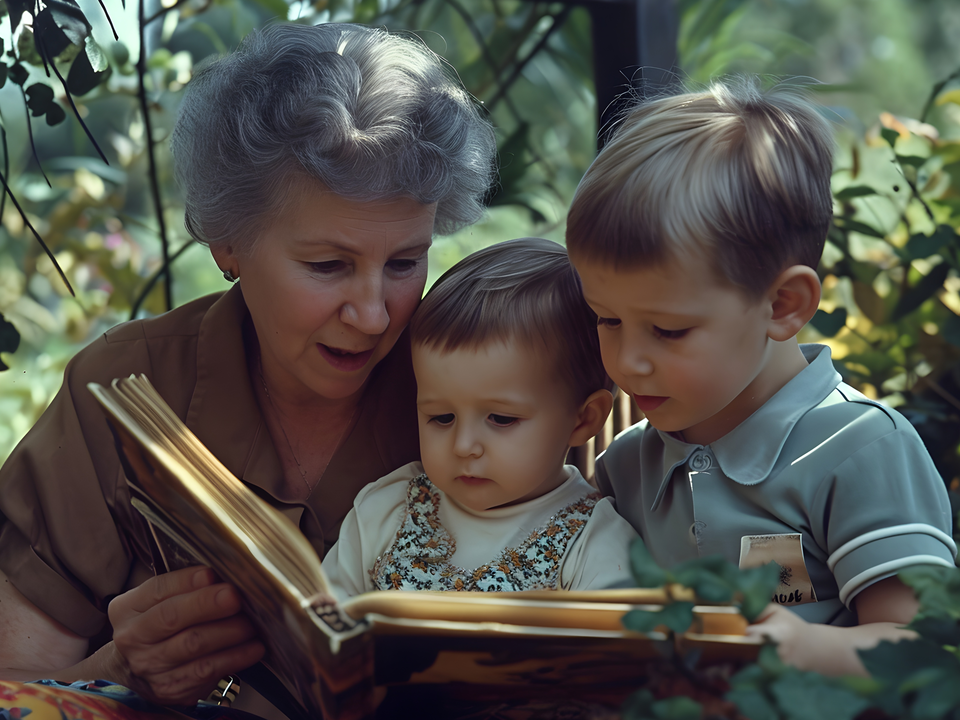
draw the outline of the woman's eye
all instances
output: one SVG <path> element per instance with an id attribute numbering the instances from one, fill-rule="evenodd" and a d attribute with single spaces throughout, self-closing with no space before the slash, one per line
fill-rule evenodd
<path id="1" fill-rule="evenodd" d="M 388 261 L 387 265 L 389 269 L 395 272 L 408 272 L 416 268 L 419 263 L 418 259 L 396 259 Z"/>
<path id="2" fill-rule="evenodd" d="M 487 417 L 493 425 L 500 427 L 507 427 L 518 421 L 516 417 L 497 414 L 491 414 Z"/>
<path id="3" fill-rule="evenodd" d="M 455 417 L 453 413 L 445 414 L 434 416 L 430 419 L 430 422 L 433 422 L 441 426 L 446 426 L 450 425 L 454 421 Z"/>
<path id="4" fill-rule="evenodd" d="M 689 328 L 674 330 L 667 330 L 654 326 L 654 333 L 658 338 L 671 340 L 672 339 L 679 339 L 685 336 L 689 332 Z"/>
<path id="5" fill-rule="evenodd" d="M 621 323 L 620 319 L 614 318 L 607 318 L 599 316 L 597 318 L 597 326 L 600 327 L 614 328 L 618 327 Z"/>
<path id="6" fill-rule="evenodd" d="M 340 271 L 346 267 L 346 264 L 341 260 L 332 260 L 334 261 L 312 262 L 305 263 L 314 272 L 320 274 L 333 274 Z"/>

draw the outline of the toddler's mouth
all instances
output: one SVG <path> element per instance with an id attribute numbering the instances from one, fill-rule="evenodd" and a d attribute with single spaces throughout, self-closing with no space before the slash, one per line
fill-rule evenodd
<path id="1" fill-rule="evenodd" d="M 488 480 L 490 479 L 471 476 L 458 476 L 456 480 L 470 486 L 479 486 L 492 481 Z"/>

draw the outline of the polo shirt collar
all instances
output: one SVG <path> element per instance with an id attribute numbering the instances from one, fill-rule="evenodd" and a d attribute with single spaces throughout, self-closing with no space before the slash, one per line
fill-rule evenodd
<path id="1" fill-rule="evenodd" d="M 816 344 L 802 344 L 800 348 L 808 365 L 754 413 L 729 433 L 707 446 L 686 443 L 665 432 L 657 431 L 663 447 L 663 474 L 661 484 L 653 504 L 653 510 L 659 505 L 675 468 L 686 463 L 694 452 L 705 449 L 711 453 L 726 476 L 741 485 L 754 485 L 768 477 L 787 438 L 798 421 L 809 411 L 825 399 L 843 381 L 832 362 L 829 347 Z"/>

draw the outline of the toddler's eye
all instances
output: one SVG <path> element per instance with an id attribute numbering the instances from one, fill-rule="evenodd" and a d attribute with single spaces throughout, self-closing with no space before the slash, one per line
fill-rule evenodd
<path id="1" fill-rule="evenodd" d="M 499 427 L 507 427 L 517 422 L 517 418 L 515 417 L 497 414 L 490 414 L 488 417 L 491 423 Z"/>
<path id="2" fill-rule="evenodd" d="M 441 426 L 446 426 L 450 425 L 454 421 L 455 417 L 453 413 L 449 413 L 431 417 L 429 422 L 433 422 Z"/>
<path id="3" fill-rule="evenodd" d="M 679 339 L 685 336 L 689 332 L 689 328 L 674 330 L 668 330 L 653 326 L 654 333 L 658 338 L 665 339 Z"/>
<path id="4" fill-rule="evenodd" d="M 621 323 L 620 319 L 614 318 L 608 318 L 597 316 L 597 326 L 600 327 L 614 328 L 618 327 Z"/>

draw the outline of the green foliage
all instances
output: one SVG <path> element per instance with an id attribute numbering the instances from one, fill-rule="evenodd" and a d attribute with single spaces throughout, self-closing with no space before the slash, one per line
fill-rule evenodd
<path id="1" fill-rule="evenodd" d="M 752 622 L 767 605 L 779 582 L 779 568 L 774 562 L 760 567 L 742 570 L 718 555 L 694 559 L 680 564 L 669 570 L 661 569 L 654 560 L 642 539 L 637 538 L 630 547 L 631 571 L 638 586 L 644 588 L 666 587 L 672 598 L 671 586 L 681 586 L 692 590 L 700 604 L 738 604 L 745 618 Z M 624 625 L 629 629 L 641 632 L 649 632 L 660 624 L 677 633 L 684 632 L 690 627 L 693 617 L 693 602 L 674 600 L 658 612 L 635 610 L 625 616 Z"/>

